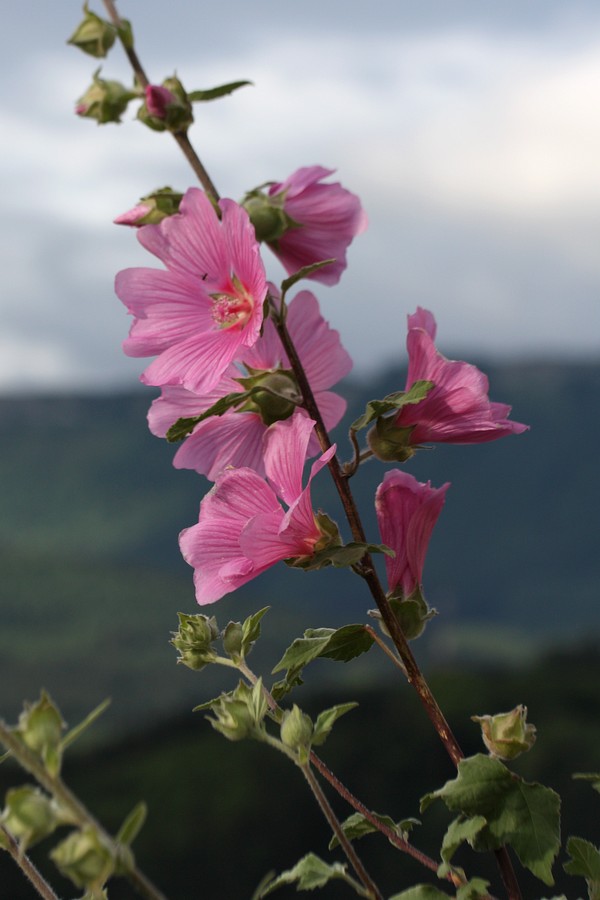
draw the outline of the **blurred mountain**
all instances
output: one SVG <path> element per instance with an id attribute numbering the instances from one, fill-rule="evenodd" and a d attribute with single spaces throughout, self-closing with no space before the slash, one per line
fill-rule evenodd
<path id="1" fill-rule="evenodd" d="M 53 694 L 70 720 L 85 713 L 108 694 L 114 697 L 113 721 L 120 727 L 189 707 L 222 686 L 208 670 L 197 675 L 175 665 L 175 652 L 168 646 L 169 632 L 177 627 L 177 611 L 196 612 L 191 571 L 178 554 L 177 532 L 194 522 L 207 482 L 195 473 L 174 470 L 170 464 L 174 448 L 148 434 L 145 418 L 151 392 L 118 395 L 1 398 L 0 403 L 0 593 L 0 711 L 5 718 L 14 719 L 24 698 L 34 699 L 43 685 Z M 596 460 L 599 437 L 600 364 L 532 364 L 480 365 L 489 374 L 492 399 L 513 404 L 513 419 L 531 424 L 531 431 L 488 444 L 466 447 L 439 446 L 419 453 L 406 467 L 421 480 L 453 483 L 431 544 L 423 581 L 428 599 L 440 612 L 417 649 L 424 659 L 519 662 L 555 642 L 573 642 L 600 629 L 600 555 L 597 550 L 600 489 Z M 223 625 L 269 604 L 273 608 L 264 621 L 265 639 L 257 661 L 269 668 L 279 659 L 287 642 L 308 627 L 363 621 L 371 603 L 360 581 L 350 571 L 303 573 L 281 565 L 209 609 Z M 350 405 L 346 425 L 362 410 L 366 401 L 404 387 L 404 373 L 393 370 L 366 385 L 346 384 Z M 369 533 L 376 539 L 372 497 L 384 469 L 372 460 L 351 481 Z M 315 481 L 315 501 L 341 523 L 341 510 L 325 472 Z M 385 678 L 386 661 L 368 664 L 339 669 L 355 680 Z M 337 431 L 341 458 L 351 455 L 343 429 Z"/>

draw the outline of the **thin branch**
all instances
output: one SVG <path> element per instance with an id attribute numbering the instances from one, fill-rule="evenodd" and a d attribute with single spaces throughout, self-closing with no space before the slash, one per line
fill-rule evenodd
<path id="1" fill-rule="evenodd" d="M 41 874 L 37 868 L 26 854 L 22 852 L 16 839 L 4 824 L 0 824 L 0 829 L 6 840 L 6 849 L 17 865 L 29 880 L 40 896 L 46 900 L 59 900 L 52 888 Z"/>

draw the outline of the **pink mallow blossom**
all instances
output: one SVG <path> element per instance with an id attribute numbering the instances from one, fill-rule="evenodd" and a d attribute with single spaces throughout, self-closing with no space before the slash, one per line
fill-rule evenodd
<path id="1" fill-rule="evenodd" d="M 179 540 L 183 557 L 195 569 L 194 578 L 197 602 L 202 605 L 214 602 L 257 576 L 277 562 L 288 558 L 311 555 L 322 535 L 314 517 L 310 493 L 310 481 L 335 453 L 333 446 L 313 464 L 307 486 L 302 488 L 302 473 L 309 441 L 314 422 L 303 416 L 296 415 L 277 423 L 269 430 L 265 442 L 265 458 L 266 480 L 250 468 L 226 469 L 219 476 L 214 486 L 201 502 L 198 524 L 182 531 Z M 280 500 L 288 507 L 286 512 Z"/>
<path id="2" fill-rule="evenodd" d="M 511 406 L 490 401 L 488 396 L 489 384 L 487 377 L 472 364 L 447 359 L 435 348 L 436 322 L 431 312 L 418 307 L 416 312 L 408 317 L 407 347 L 409 360 L 406 391 L 418 380 L 432 381 L 434 386 L 422 401 L 402 407 L 394 420 L 394 427 L 411 428 L 407 443 L 414 446 L 429 442 L 442 442 L 460 444 L 487 442 L 511 434 L 517 434 L 527 430 L 529 426 L 508 420 Z"/>
<path id="3" fill-rule="evenodd" d="M 270 405 L 267 397 L 264 411 L 257 405 L 249 409 L 232 410 L 199 423 L 177 451 L 173 463 L 176 468 L 193 469 L 213 481 L 226 466 L 253 468 L 262 477 L 265 473 L 263 444 L 269 430 L 275 426 L 269 419 Z M 328 431 L 338 424 L 346 409 L 346 400 L 328 389 L 352 370 L 352 360 L 341 344 L 338 332 L 330 327 L 321 315 L 317 298 L 309 291 L 300 291 L 289 304 L 286 323 Z M 148 414 L 149 428 L 156 436 L 165 437 L 168 430 L 178 419 L 196 416 L 203 412 L 224 395 L 245 390 L 237 379 L 243 374 L 232 366 L 211 392 L 199 395 L 178 386 L 167 386 L 153 403 Z M 244 355 L 242 361 L 247 368 L 246 376 L 252 375 L 268 384 L 271 374 L 273 386 L 300 395 L 287 358 L 272 320 L 267 319 L 261 337 Z M 308 449 L 309 457 L 320 452 L 316 436 L 312 433 Z M 283 404 L 281 419 L 288 417 L 294 409 L 292 404 L 288 410 Z"/>
<path id="4" fill-rule="evenodd" d="M 344 188 L 338 183 L 320 183 L 335 171 L 319 166 L 310 166 L 298 169 L 283 182 L 271 185 L 268 192 L 270 200 L 278 200 L 282 202 L 284 212 L 295 224 L 269 245 L 289 274 L 293 274 L 303 267 L 328 259 L 336 259 L 332 263 L 316 271 L 308 277 L 327 285 L 337 284 L 346 266 L 346 251 L 354 237 L 366 229 L 367 219 L 358 197 Z"/>
<path id="5" fill-rule="evenodd" d="M 394 469 L 386 473 L 376 492 L 376 513 L 382 541 L 395 552 L 395 558 L 385 557 L 386 574 L 390 593 L 400 591 L 403 597 L 408 597 L 421 585 L 423 567 L 430 537 L 445 501 L 445 494 L 450 484 L 446 483 L 440 488 L 432 488 L 430 482 L 420 483 L 411 475 L 402 470 Z"/>
<path id="6" fill-rule="evenodd" d="M 157 356 L 140 377 L 143 382 L 150 385 L 180 385 L 199 393 L 211 390 L 218 382 L 232 361 L 255 343 L 259 336 L 267 287 L 264 268 L 253 228 L 245 211 L 232 200 L 220 200 L 222 216 L 220 220 L 207 197 L 200 189 L 190 188 L 182 199 L 179 213 L 168 217 L 158 224 L 142 226 L 137 233 L 140 243 L 163 262 L 167 269 L 131 268 L 117 274 L 115 290 L 135 319 L 123 347 L 126 354 L 134 357 Z"/>

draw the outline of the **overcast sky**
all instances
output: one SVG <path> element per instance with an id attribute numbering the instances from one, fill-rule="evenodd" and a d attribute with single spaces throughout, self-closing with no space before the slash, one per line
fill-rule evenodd
<path id="1" fill-rule="evenodd" d="M 159 82 L 175 70 L 190 91 L 245 77 L 255 84 L 229 98 L 199 107 L 191 138 L 223 195 L 236 198 L 266 180 L 282 180 L 297 167 L 317 163 L 336 169 L 342 183 L 362 197 L 371 227 L 350 249 L 350 265 L 338 288 L 315 288 L 327 316 L 340 331 L 359 372 L 404 359 L 405 318 L 418 304 L 431 309 L 439 320 L 438 343 L 447 354 L 510 357 L 597 358 L 600 344 L 600 5 L 596 2 L 537 0 L 374 0 L 346 1 L 230 0 L 199 4 L 176 0 L 120 0 L 121 14 L 132 19 L 138 51 L 152 81 Z M 155 134 L 135 121 L 133 106 L 121 126 L 101 126 L 73 115 L 73 105 L 89 84 L 97 61 L 64 44 L 82 15 L 79 1 L 21 0 L 3 10 L 2 91 L 0 95 L 0 195 L 2 202 L 3 291 L 0 300 L 0 391 L 132 387 L 145 361 L 125 359 L 120 348 L 130 321 L 113 292 L 114 273 L 127 266 L 153 264 L 153 258 L 139 248 L 133 231 L 113 225 L 112 218 L 164 183 L 183 190 L 194 181 L 177 147 L 166 134 Z M 103 63 L 103 77 L 131 80 L 119 47 Z M 103 15 L 100 0 L 91 0 L 91 8 Z"/>

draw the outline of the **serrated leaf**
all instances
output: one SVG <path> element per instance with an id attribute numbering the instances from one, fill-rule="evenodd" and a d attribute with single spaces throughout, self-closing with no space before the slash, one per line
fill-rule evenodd
<path id="1" fill-rule="evenodd" d="M 236 82 L 228 83 L 211 89 L 191 91 L 187 95 L 189 100 L 195 102 L 207 102 L 230 94 L 241 87 L 254 84 L 247 80 L 241 80 Z"/>
<path id="2" fill-rule="evenodd" d="M 381 400 L 373 400 L 368 402 L 364 413 L 352 423 L 351 430 L 355 432 L 364 428 L 379 417 L 404 406 L 421 402 L 427 395 L 434 385 L 432 381 L 416 381 L 408 391 L 399 391 L 391 393 Z"/>
<path id="3" fill-rule="evenodd" d="M 349 702 L 344 704 L 339 704 L 321 712 L 318 716 L 315 723 L 311 743 L 316 746 L 322 745 L 330 734 L 334 724 L 341 716 L 358 706 L 358 702 Z"/>
<path id="4" fill-rule="evenodd" d="M 475 877 L 457 889 L 456 900 L 476 900 L 481 897 L 489 897 L 488 889 L 487 891 L 490 882 L 481 878 Z"/>
<path id="5" fill-rule="evenodd" d="M 272 670 L 272 675 L 287 668 L 289 677 L 291 673 L 299 671 L 311 661 L 319 656 L 321 650 L 325 647 L 335 630 L 330 628 L 306 629 L 303 637 L 295 639 L 285 652 L 281 659 Z"/>
<path id="6" fill-rule="evenodd" d="M 600 896 L 600 850 L 588 841 L 578 837 L 570 837 L 567 842 L 566 849 L 572 858 L 562 866 L 568 874 L 585 877 L 587 883 L 589 900 L 599 900 Z"/>
<path id="7" fill-rule="evenodd" d="M 357 565 L 366 553 L 383 553 L 392 557 L 396 553 L 384 544 L 370 544 L 358 542 L 349 542 L 348 544 L 329 547 L 325 548 L 309 557 L 304 556 L 285 561 L 292 567 L 301 568 L 305 571 L 315 571 L 331 565 L 336 568 L 349 567 Z"/>
<path id="8" fill-rule="evenodd" d="M 261 631 L 260 623 L 265 614 L 269 611 L 270 607 L 267 606 L 250 616 L 243 622 L 242 629 L 242 638 L 241 651 L 243 658 L 249 653 L 254 643 L 259 639 Z"/>
<path id="9" fill-rule="evenodd" d="M 197 424 L 213 416 L 221 416 L 230 409 L 240 405 L 248 399 L 250 395 L 251 391 L 243 391 L 227 394 L 220 398 L 205 411 L 193 417 L 184 417 L 177 420 L 168 430 L 166 434 L 167 441 L 172 443 L 181 441 L 191 433 Z"/>
<path id="10" fill-rule="evenodd" d="M 335 630 L 319 654 L 319 658 L 326 658 L 346 662 L 366 652 L 372 647 L 374 640 L 363 624 L 350 624 Z"/>
<path id="11" fill-rule="evenodd" d="M 359 839 L 368 834 L 378 832 L 377 827 L 373 824 L 360 813 L 357 812 L 350 815 L 341 825 L 346 837 L 351 840 Z M 374 818 L 383 825 L 387 827 L 400 837 L 404 837 L 412 828 L 416 824 L 420 824 L 419 820 L 412 818 L 408 818 L 395 823 L 390 816 L 373 813 Z M 331 840 L 329 846 L 330 850 L 338 846 L 339 842 L 335 834 Z"/>
<path id="12" fill-rule="evenodd" d="M 459 762 L 457 778 L 448 782 L 439 790 L 425 796 L 420 803 L 422 811 L 436 798 L 442 799 L 450 811 L 463 813 L 467 817 L 484 816 L 488 825 L 478 833 L 473 843 L 475 849 L 496 849 L 505 844 L 511 844 L 523 865 L 547 885 L 553 885 L 551 866 L 560 846 L 560 799 L 555 792 L 539 784 L 526 782 L 512 773 L 497 759 L 479 754 Z"/>
<path id="13" fill-rule="evenodd" d="M 393 896 L 388 900 L 447 900 L 449 895 L 441 891 L 437 888 L 431 885 L 421 884 Z"/>
<path id="14" fill-rule="evenodd" d="M 442 842 L 441 851 L 441 856 L 445 863 L 449 864 L 454 854 L 460 845 L 466 841 L 471 843 L 476 835 L 487 823 L 486 819 L 482 816 L 476 816 L 466 819 L 461 816 L 454 820 L 448 828 Z"/>
<path id="15" fill-rule="evenodd" d="M 281 282 L 281 288 L 282 300 L 290 288 L 299 281 L 307 277 L 316 271 L 335 262 L 335 258 L 320 261 L 303 267 L 293 274 Z"/>
<path id="16" fill-rule="evenodd" d="M 116 838 L 117 842 L 129 847 L 134 841 L 144 824 L 147 814 L 147 805 L 143 802 L 139 802 L 125 819 L 118 832 Z"/>
<path id="17" fill-rule="evenodd" d="M 61 748 L 63 751 L 72 743 L 91 725 L 101 716 L 111 703 L 110 698 L 107 698 L 101 703 L 85 717 L 85 719 L 66 734 L 61 743 Z"/>
<path id="18" fill-rule="evenodd" d="M 262 898 L 284 885 L 298 882 L 296 890 L 312 890 L 325 886 L 331 879 L 339 879 L 348 880 L 346 874 L 346 866 L 339 863 L 329 865 L 314 854 L 310 853 L 304 857 L 291 869 L 283 872 L 267 885 L 257 897 Z"/>

